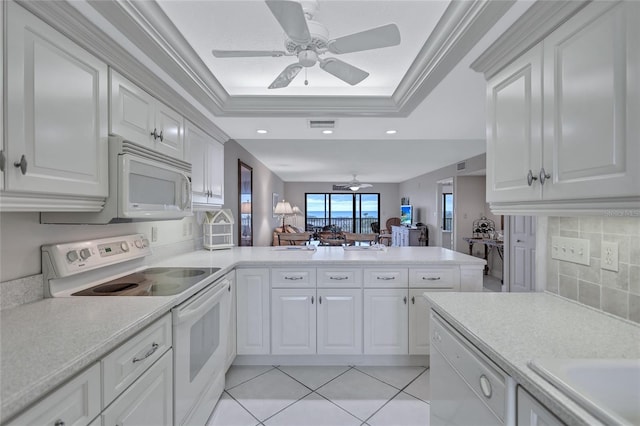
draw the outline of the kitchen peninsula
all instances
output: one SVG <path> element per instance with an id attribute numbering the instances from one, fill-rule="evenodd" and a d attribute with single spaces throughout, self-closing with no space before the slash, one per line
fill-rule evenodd
<path id="1" fill-rule="evenodd" d="M 428 305 L 421 295 L 426 291 L 481 291 L 484 260 L 437 247 L 393 247 L 383 250 L 345 250 L 341 247 L 320 247 L 316 250 L 279 250 L 274 247 L 243 247 L 216 251 L 200 250 L 168 258 L 148 260 L 145 266 L 214 267 L 221 268 L 213 276 L 174 296 L 144 297 L 70 297 L 50 298 L 2 311 L 0 320 L 2 325 L 0 348 L 1 399 L 2 403 L 0 420 L 2 424 L 46 400 L 46 396 L 91 370 L 124 345 L 160 322 L 170 310 L 230 273 L 235 273 L 235 302 L 230 306 L 237 309 L 237 324 L 229 324 L 229 333 L 237 336 L 237 355 L 246 355 L 244 363 L 251 363 L 258 355 L 268 361 L 282 356 L 314 357 L 317 364 L 331 357 L 348 356 L 353 363 L 375 363 L 379 356 L 405 363 L 411 356 L 428 354 Z M 294 299 L 306 304 L 305 315 L 313 316 L 313 322 L 286 317 L 288 302 Z M 339 315 L 341 321 L 322 322 L 328 305 L 333 307 L 332 315 Z M 386 327 L 390 320 L 397 321 L 399 330 Z M 300 325 L 292 329 L 277 326 L 292 323 Z M 97 402 L 98 408 L 105 409 L 106 403 Z M 350 323 L 341 322 L 343 317 L 350 319 Z"/>

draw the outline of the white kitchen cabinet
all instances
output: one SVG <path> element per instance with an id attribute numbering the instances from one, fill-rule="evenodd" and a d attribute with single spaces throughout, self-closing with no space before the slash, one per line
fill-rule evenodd
<path id="1" fill-rule="evenodd" d="M 167 155 L 181 160 L 185 159 L 184 138 L 184 121 L 182 116 L 138 87 L 115 70 L 111 69 L 110 74 L 111 89 L 110 98 L 111 111 L 110 124 L 110 133 L 119 135 L 126 139 Z"/>
<path id="2" fill-rule="evenodd" d="M 582 9 L 526 53 L 511 63 L 488 82 L 487 200 L 491 203 L 493 211 L 506 213 L 575 211 L 635 207 L 640 197 L 640 170 L 637 165 L 640 154 L 640 124 L 636 117 L 640 116 L 640 83 L 637 77 L 640 73 L 640 5 L 636 2 L 593 2 Z"/>
<path id="3" fill-rule="evenodd" d="M 84 426 L 93 420 L 101 411 L 100 384 L 100 363 L 95 364 L 61 387 L 6 425 L 7 426 L 40 425 L 57 425 L 62 424 L 68 426 Z"/>
<path id="4" fill-rule="evenodd" d="M 0 102 L 0 192 L 4 191 L 4 176 L 7 165 L 4 129 L 4 102 Z M 5 61 L 4 48 L 4 7 L 0 7 L 0 21 L 2 24 L 2 28 L 0 31 L 0 99 L 4 99 L 4 65 Z"/>
<path id="5" fill-rule="evenodd" d="M 409 327 L 408 331 L 409 335 L 409 354 L 414 355 L 424 355 L 429 354 L 429 326 L 430 306 L 423 294 L 426 291 L 423 289 L 409 289 Z"/>
<path id="6" fill-rule="evenodd" d="M 319 288 L 317 292 L 318 299 L 317 310 L 317 354 L 362 354 L 363 301 L 362 290 L 358 288 L 337 289 Z"/>
<path id="7" fill-rule="evenodd" d="M 173 424 L 173 351 L 169 350 L 157 361 L 131 386 L 125 391 L 109 406 L 102 412 L 103 425 L 134 426 L 168 426 Z"/>
<path id="8" fill-rule="evenodd" d="M 228 316 L 228 330 L 227 353 L 225 371 L 232 365 L 237 353 L 237 334 L 236 329 L 237 325 L 236 314 L 236 308 L 237 292 L 235 275 L 235 271 L 226 275 L 230 282 L 228 289 L 231 297 L 227 298 L 229 305 L 227 310 Z"/>
<path id="9" fill-rule="evenodd" d="M 545 407 L 541 404 L 521 386 L 517 386 L 516 399 L 517 397 L 516 408 L 516 426 L 561 426 L 564 424 Z"/>
<path id="10" fill-rule="evenodd" d="M 271 290 L 272 308 L 272 354 L 281 355 L 287 355 L 316 354 L 316 302 L 315 289 L 307 289 L 277 288 Z"/>
<path id="11" fill-rule="evenodd" d="M 364 354 L 408 354 L 408 289 L 384 288 L 370 289 L 364 288 Z"/>
<path id="12" fill-rule="evenodd" d="M 1 203 L 4 211 L 61 211 L 99 211 L 108 192 L 108 76 L 107 65 L 38 18 L 15 3 L 9 1 L 6 5 L 6 81 L 5 92 L 7 107 L 4 176 L 4 190 Z"/>
<path id="13" fill-rule="evenodd" d="M 236 270 L 237 306 L 237 355 L 262 354 L 270 354 L 270 299 L 269 268 L 242 268 Z"/>
<path id="14" fill-rule="evenodd" d="M 192 183 L 193 207 L 195 210 L 202 209 L 209 209 L 213 206 L 221 206 L 224 202 L 224 146 L 191 123 L 185 120 L 185 144 L 192 166 Z"/>

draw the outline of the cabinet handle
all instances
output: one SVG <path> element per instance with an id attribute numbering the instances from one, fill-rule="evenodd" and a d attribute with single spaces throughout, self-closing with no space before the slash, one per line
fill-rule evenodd
<path id="1" fill-rule="evenodd" d="M 395 277 L 379 276 L 377 276 L 376 279 L 379 280 L 386 280 L 384 281 L 391 280 L 395 280 Z"/>
<path id="2" fill-rule="evenodd" d="M 300 276 L 295 276 L 289 277 L 291 276 L 285 276 L 284 279 L 287 280 L 294 280 L 294 281 L 298 280 L 302 280 L 304 278 Z"/>
<path id="3" fill-rule="evenodd" d="M 439 277 L 422 277 L 423 280 L 434 281 L 440 280 L 442 278 L 438 276 Z"/>
<path id="4" fill-rule="evenodd" d="M 332 276 L 331 275 L 330 280 L 347 280 L 348 278 L 348 276 Z"/>
<path id="5" fill-rule="evenodd" d="M 311 304 L 314 304 L 314 296 L 311 296 Z"/>
<path id="6" fill-rule="evenodd" d="M 228 292 L 231 292 L 231 285 L 229 284 L 228 288 Z"/>
<path id="7" fill-rule="evenodd" d="M 153 131 L 153 132 L 150 133 L 151 137 L 152 135 L 155 141 L 158 137 L 157 129 L 155 127 Z"/>
<path id="8" fill-rule="evenodd" d="M 162 143 L 163 140 L 163 131 L 161 130 L 159 134 L 159 138 Z"/>
<path id="9" fill-rule="evenodd" d="M 412 296 L 411 300 L 413 305 L 414 303 L 415 305 L 415 296 Z"/>
<path id="10" fill-rule="evenodd" d="M 20 161 L 18 162 L 19 161 L 14 162 L 14 166 L 18 168 L 20 168 L 22 175 L 25 175 L 27 171 L 27 168 L 28 164 L 25 155 L 22 155 Z"/>
<path id="11" fill-rule="evenodd" d="M 527 175 L 527 180 L 528 186 L 532 186 L 533 181 L 537 180 L 538 179 L 535 175 L 534 177 L 532 170 L 530 169 Z"/>
<path id="12" fill-rule="evenodd" d="M 54 426 L 65 426 L 65 422 L 63 420 L 59 419 L 54 423 Z"/>
<path id="13" fill-rule="evenodd" d="M 134 357 L 132 361 L 134 363 L 140 362 L 149 357 L 159 348 L 159 345 L 153 341 L 151 349 L 145 353 L 145 355 L 141 358 Z"/>
<path id="14" fill-rule="evenodd" d="M 541 183 L 541 185 L 544 185 L 545 181 L 551 177 L 551 175 L 545 171 L 544 167 L 540 169 L 539 176 Z"/>
<path id="15" fill-rule="evenodd" d="M 319 296 L 318 300 L 320 305 L 321 303 L 322 305 L 322 296 Z"/>
<path id="16" fill-rule="evenodd" d="M 6 158 L 3 150 L 0 150 L 0 172 L 4 172 L 5 170 L 6 162 Z"/>
<path id="17" fill-rule="evenodd" d="M 407 305 L 407 297 L 406 295 L 403 299 L 405 305 L 406 303 Z"/>
<path id="18" fill-rule="evenodd" d="M 491 384 L 488 378 L 483 374 L 482 374 L 479 379 L 481 390 L 484 396 L 489 399 L 492 395 L 492 389 Z"/>

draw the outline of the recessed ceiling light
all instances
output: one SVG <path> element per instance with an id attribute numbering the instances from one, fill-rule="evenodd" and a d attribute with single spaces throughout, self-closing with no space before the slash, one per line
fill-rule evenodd
<path id="1" fill-rule="evenodd" d="M 323 130 L 322 133 L 325 134 L 332 134 L 333 132 L 333 130 L 330 130 L 326 129 L 328 130 Z"/>
<path id="2" fill-rule="evenodd" d="M 388 130 L 387 129 L 386 134 L 395 134 L 398 132 L 395 130 Z"/>
<path id="3" fill-rule="evenodd" d="M 257 133 L 262 134 L 267 134 L 268 132 L 267 130 L 263 129 L 259 129 L 258 128 Z"/>

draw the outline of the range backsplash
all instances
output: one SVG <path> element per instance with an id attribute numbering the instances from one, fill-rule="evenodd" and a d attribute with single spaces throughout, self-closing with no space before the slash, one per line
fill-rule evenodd
<path id="1" fill-rule="evenodd" d="M 547 269 L 546 290 L 631 321 L 640 323 L 640 217 L 549 217 L 548 222 L 547 249 Z M 590 266 L 555 260 L 551 258 L 551 236 L 560 236 L 590 239 Z M 619 249 L 619 272 L 614 272 L 601 269 L 601 241 L 617 242 Z"/>

